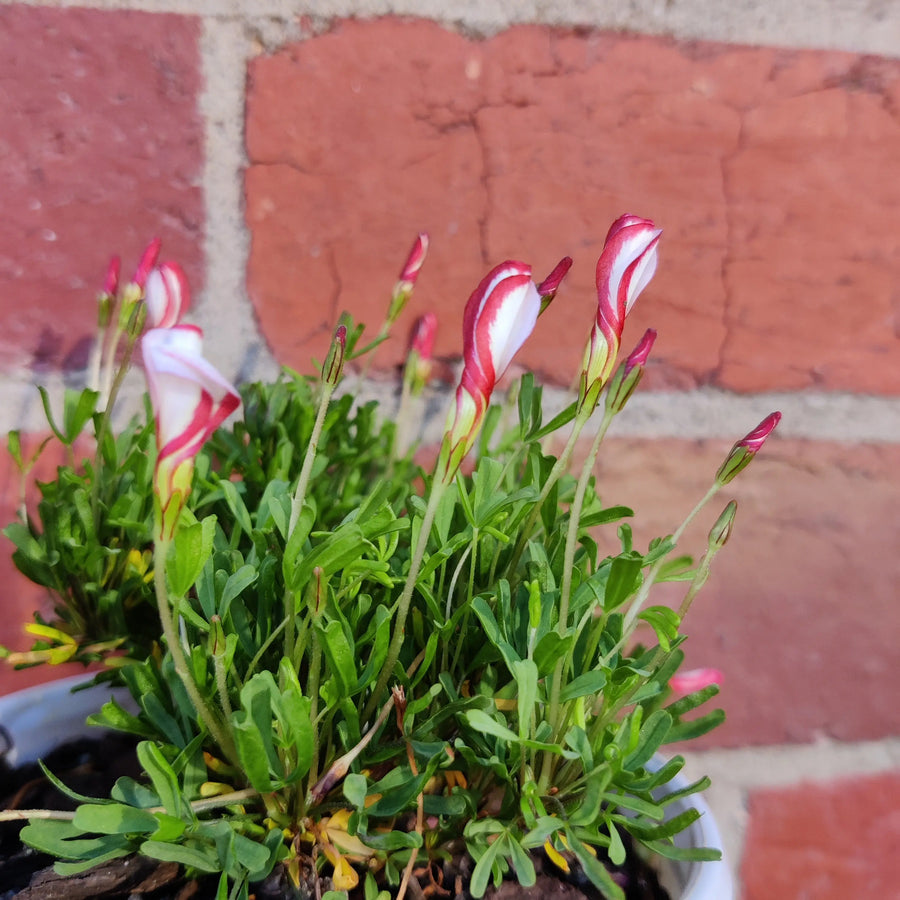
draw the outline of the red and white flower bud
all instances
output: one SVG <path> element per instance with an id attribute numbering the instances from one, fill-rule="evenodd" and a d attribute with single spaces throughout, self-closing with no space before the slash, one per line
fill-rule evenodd
<path id="1" fill-rule="evenodd" d="M 142 347 L 145 371 L 155 419 L 158 452 L 154 478 L 154 489 L 158 505 L 158 537 L 166 540 L 173 536 L 179 514 L 190 491 L 195 456 L 214 431 L 240 404 L 239 392 L 202 356 L 202 331 L 194 326 L 178 325 L 171 328 L 150 329 L 142 338 Z"/>
<path id="2" fill-rule="evenodd" d="M 538 292 L 542 299 L 541 312 L 543 312 L 555 297 L 558 290 L 562 282 L 572 265 L 572 258 L 567 256 L 562 259 L 551 272 L 537 287 Z"/>
<path id="3" fill-rule="evenodd" d="M 395 322 L 411 296 L 428 250 L 429 244 L 429 237 L 427 233 L 421 231 L 416 238 L 394 288 L 387 318 L 389 324 Z"/>
<path id="4" fill-rule="evenodd" d="M 118 292 L 119 281 L 121 268 L 121 261 L 119 256 L 115 255 L 110 260 L 104 280 L 102 290 L 102 294 L 109 297 L 115 297 Z"/>
<path id="5" fill-rule="evenodd" d="M 404 285 L 411 291 L 415 284 L 420 270 L 426 257 L 429 245 L 429 237 L 427 233 L 423 232 L 418 234 L 399 276 L 399 284 Z"/>
<path id="6" fill-rule="evenodd" d="M 132 283 L 136 285 L 143 292 L 148 277 L 150 273 L 156 265 L 159 255 L 162 243 L 161 239 L 157 237 L 152 240 L 145 249 L 132 279 Z"/>
<path id="7" fill-rule="evenodd" d="M 669 684 L 674 693 L 685 695 L 699 691 L 714 684 L 721 686 L 724 680 L 722 672 L 714 668 L 700 668 L 676 674 L 671 677 Z"/>
<path id="8" fill-rule="evenodd" d="M 716 481 L 722 485 L 728 484 L 732 479 L 750 463 L 780 421 L 782 416 L 780 412 L 776 411 L 767 416 L 759 425 L 733 446 L 728 456 L 719 469 L 716 475 Z"/>
<path id="9" fill-rule="evenodd" d="M 484 278 L 467 303 L 464 314 L 463 330 L 464 342 L 463 347 L 464 369 L 456 394 L 456 407 L 450 411 L 444 443 L 447 459 L 446 479 L 451 478 L 476 439 L 494 387 L 505 372 L 516 353 L 533 330 L 541 308 L 541 296 L 531 277 L 531 267 L 521 262 L 508 261 L 496 267 Z"/>
<path id="10" fill-rule="evenodd" d="M 639 295 L 653 277 L 657 264 L 657 247 L 661 232 L 651 220 L 632 215 L 624 215 L 614 222 L 607 236 L 596 268 L 596 282 L 598 294 L 598 312 L 583 358 L 579 399 L 579 407 L 595 404 L 600 390 L 612 374 L 618 353 L 626 316 Z"/>
<path id="11" fill-rule="evenodd" d="M 610 381 L 606 401 L 607 409 L 614 414 L 622 410 L 639 383 L 657 335 L 655 329 L 647 329 L 640 341 Z"/>
<path id="12" fill-rule="evenodd" d="M 147 309 L 147 320 L 152 328 L 170 328 L 178 323 L 189 305 L 190 295 L 187 281 L 183 271 L 179 265 L 173 262 L 165 262 L 151 270 L 146 279 L 145 292 L 145 301 Z"/>
<path id="13" fill-rule="evenodd" d="M 413 394 L 420 394 L 431 374 L 433 352 L 436 335 L 437 319 L 435 313 L 429 312 L 421 316 L 414 325 L 410 337 L 406 369 Z"/>

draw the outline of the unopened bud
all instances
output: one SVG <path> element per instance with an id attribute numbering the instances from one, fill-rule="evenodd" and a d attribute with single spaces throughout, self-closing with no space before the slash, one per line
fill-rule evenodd
<path id="1" fill-rule="evenodd" d="M 419 318 L 413 328 L 410 339 L 407 363 L 407 371 L 413 395 L 418 395 L 427 383 L 431 373 L 433 350 L 436 336 L 437 318 L 434 313 L 428 312 Z"/>
<path id="2" fill-rule="evenodd" d="M 776 411 L 767 416 L 759 425 L 733 446 L 728 456 L 719 469 L 716 475 L 716 481 L 721 485 L 727 484 L 749 464 L 781 419 L 781 413 Z"/>
<path id="3" fill-rule="evenodd" d="M 317 565 L 313 570 L 312 575 L 313 576 L 308 588 L 307 601 L 310 613 L 314 618 L 318 618 L 324 610 L 325 603 L 327 592 L 327 585 L 326 580 L 323 576 L 323 569 Z"/>
<path id="4" fill-rule="evenodd" d="M 572 258 L 567 256 L 561 259 L 544 281 L 537 285 L 537 290 L 541 298 L 541 303 L 540 312 L 542 313 L 549 305 L 555 297 L 558 290 L 563 279 L 568 272 L 572 265 Z"/>
<path id="5" fill-rule="evenodd" d="M 143 331 L 147 316 L 147 309 L 144 303 L 137 302 L 130 305 L 130 309 L 125 326 L 125 330 L 128 336 L 133 339 L 137 339 Z M 123 305 L 123 315 L 127 307 Z"/>
<path id="6" fill-rule="evenodd" d="M 114 297 L 118 291 L 119 280 L 121 265 L 120 256 L 113 256 L 110 260 L 104 280 L 102 289 L 102 293 L 108 296 Z"/>
<path id="7" fill-rule="evenodd" d="M 339 381 L 344 362 L 347 333 L 346 325 L 339 325 L 335 332 L 322 371 L 323 380 L 330 386 L 335 387 Z"/>
<path id="8" fill-rule="evenodd" d="M 161 239 L 157 237 L 150 242 L 143 253 L 131 282 L 138 286 L 142 292 L 145 286 L 147 278 L 150 272 L 155 266 L 157 262 L 162 244 Z"/>
<path id="9" fill-rule="evenodd" d="M 392 298 L 387 317 L 388 325 L 393 324 L 402 312 L 412 293 L 429 248 L 429 237 L 427 233 L 421 231 L 417 236 L 393 290 Z"/>
<path id="10" fill-rule="evenodd" d="M 647 329 L 640 341 L 626 360 L 618 369 L 610 381 L 606 399 L 607 409 L 614 414 L 621 412 L 633 393 L 642 377 L 648 359 L 658 333 L 653 329 Z"/>
<path id="11" fill-rule="evenodd" d="M 737 508 L 737 501 L 731 500 L 726 506 L 714 524 L 709 533 L 708 542 L 709 552 L 715 552 L 723 547 L 730 537 Z"/>
<path id="12" fill-rule="evenodd" d="M 226 637 L 220 616 L 215 615 L 210 618 L 211 627 L 208 639 L 209 654 L 220 659 L 225 657 L 227 646 Z"/>

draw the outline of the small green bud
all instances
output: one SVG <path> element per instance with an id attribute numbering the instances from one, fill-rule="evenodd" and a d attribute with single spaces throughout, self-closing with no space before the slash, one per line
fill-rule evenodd
<path id="1" fill-rule="evenodd" d="M 716 521 L 709 533 L 709 541 L 708 545 L 710 552 L 714 552 L 722 548 L 730 537 L 737 508 L 737 501 L 731 500 L 726 506 Z"/>
<path id="2" fill-rule="evenodd" d="M 208 649 L 211 656 L 221 659 L 225 657 L 227 646 L 226 636 L 224 630 L 221 619 L 218 615 L 213 615 L 210 621 L 211 627 L 208 638 Z"/>
<path id="3" fill-rule="evenodd" d="M 329 351 L 322 369 L 322 376 L 325 383 L 333 387 L 338 383 L 344 363 L 346 344 L 347 330 L 345 325 L 339 325 L 334 334 Z"/>

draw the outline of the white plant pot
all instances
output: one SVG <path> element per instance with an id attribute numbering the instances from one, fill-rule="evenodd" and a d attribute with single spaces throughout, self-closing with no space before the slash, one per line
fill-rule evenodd
<path id="1" fill-rule="evenodd" d="M 66 742 L 85 737 L 98 737 L 103 733 L 99 728 L 85 724 L 87 716 L 100 710 L 103 704 L 113 697 L 126 708 L 134 710 L 135 706 L 127 690 L 101 685 L 72 693 L 73 688 L 86 682 L 85 676 L 81 674 L 32 687 L 0 697 L 0 756 L 12 767 L 35 761 Z"/>
<path id="2" fill-rule="evenodd" d="M 11 767 L 33 762 L 67 741 L 103 734 L 98 728 L 86 724 L 84 720 L 114 696 L 125 708 L 136 709 L 127 690 L 100 686 L 72 693 L 72 688 L 85 681 L 83 675 L 76 676 L 32 687 L 0 697 L 0 755 Z M 660 860 L 660 879 L 674 900 L 735 900 L 733 882 L 724 855 L 721 837 L 710 809 L 702 798 L 693 795 L 673 802 L 667 808 L 668 818 L 677 815 L 692 807 L 700 811 L 701 817 L 677 837 L 676 844 L 682 847 L 708 847 L 723 850 L 723 860 L 715 862 L 685 862 Z M 679 774 L 665 788 L 666 793 L 687 787 L 688 781 Z M 654 763 L 661 766 L 664 760 L 659 757 Z"/>
<path id="3" fill-rule="evenodd" d="M 735 894 L 733 881 L 720 834 L 711 810 L 702 797 L 695 794 L 673 801 L 666 809 L 666 819 L 671 818 L 691 808 L 697 809 L 701 814 L 700 818 L 675 838 L 675 845 L 686 848 L 705 847 L 721 850 L 722 860 L 711 862 L 688 862 L 661 860 L 659 867 L 661 884 L 667 889 L 674 900 L 734 900 Z M 689 782 L 680 772 L 665 786 L 664 793 L 680 790 L 688 786 Z M 657 756 L 651 763 L 651 767 L 661 766 L 665 759 Z"/>

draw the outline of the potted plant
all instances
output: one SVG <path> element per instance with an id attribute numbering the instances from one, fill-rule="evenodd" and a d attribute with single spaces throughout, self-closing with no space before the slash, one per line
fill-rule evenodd
<path id="1" fill-rule="evenodd" d="M 623 506 L 604 507 L 591 472 L 603 438 L 641 379 L 656 334 L 652 331 L 617 365 L 626 314 L 655 272 L 660 232 L 651 221 L 628 215 L 614 222 L 597 265 L 598 304 L 572 404 L 545 424 L 539 385 L 526 372 L 496 404 L 496 384 L 556 293 L 572 261 L 564 258 L 540 285 L 523 262 L 503 262 L 484 277 L 465 307 L 462 374 L 433 465 L 420 466 L 407 444 L 416 395 L 426 380 L 435 319 L 420 324 L 405 371 L 400 409 L 392 420 L 338 388 L 353 362 L 373 353 L 410 297 L 428 245 L 420 234 L 396 285 L 386 323 L 366 347 L 362 328 L 343 316 L 316 377 L 285 370 L 274 383 L 233 387 L 202 357 L 200 329 L 181 323 L 189 294 L 179 267 L 158 261 L 159 243 L 151 244 L 133 279 L 120 289 L 118 261 L 112 263 L 100 299 L 100 333 L 91 389 L 67 392 L 59 425 L 45 400 L 53 434 L 70 456 L 30 517 L 7 528 L 20 569 L 59 596 L 54 618 L 28 626 L 39 640 L 27 654 L 7 654 L 14 663 L 75 659 L 107 664 L 98 680 L 124 683 L 136 706 L 110 699 L 89 721 L 135 735 L 142 778 L 121 777 L 107 796 L 79 797 L 75 813 L 32 811 L 21 840 L 58 858 L 57 872 L 73 875 L 134 853 L 214 878 L 216 898 L 249 897 L 251 885 L 278 878 L 287 895 L 386 897 L 466 891 L 478 898 L 510 878 L 526 889 L 537 883 L 540 869 L 585 881 L 606 898 L 626 898 L 620 871 L 635 855 L 650 854 L 690 866 L 721 854 L 688 829 L 707 818 L 690 798 L 709 783 L 678 781 L 683 758 L 658 759 L 660 747 L 704 734 L 723 720 L 722 711 L 694 713 L 718 692 L 714 677 L 684 692 L 682 621 L 733 527 L 734 501 L 717 513 L 698 562 L 681 553 L 683 529 L 754 457 L 781 416 L 775 412 L 732 448 L 700 501 L 673 533 L 636 548 Z M 137 341 L 150 392 L 145 411 L 116 434 L 109 415 Z M 653 586 L 665 580 L 684 583 L 679 609 L 649 603 Z M 573 450 L 591 432 L 587 462 L 570 475 Z M 681 895 L 699 900 L 696 875 L 681 875 Z M 14 433 L 10 447 L 25 474 L 30 465 Z"/>

